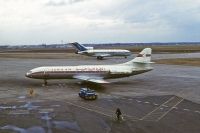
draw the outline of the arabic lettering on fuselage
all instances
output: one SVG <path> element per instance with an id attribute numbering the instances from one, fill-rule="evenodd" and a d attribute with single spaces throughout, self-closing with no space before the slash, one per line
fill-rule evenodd
<path id="1" fill-rule="evenodd" d="M 76 71 L 106 71 L 106 69 L 102 67 L 95 67 L 91 68 L 76 68 Z"/>
<path id="2" fill-rule="evenodd" d="M 95 67 L 89 68 L 85 67 L 83 68 L 79 68 L 73 67 L 75 68 L 57 68 L 50 70 L 53 71 L 86 71 L 84 72 L 91 71 L 106 71 L 106 68 L 102 67 Z"/>

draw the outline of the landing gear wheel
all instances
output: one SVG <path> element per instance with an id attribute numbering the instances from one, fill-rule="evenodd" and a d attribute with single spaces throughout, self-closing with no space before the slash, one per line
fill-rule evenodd
<path id="1" fill-rule="evenodd" d="M 103 58 L 104 57 L 98 56 L 97 55 L 97 59 L 102 60 Z"/>

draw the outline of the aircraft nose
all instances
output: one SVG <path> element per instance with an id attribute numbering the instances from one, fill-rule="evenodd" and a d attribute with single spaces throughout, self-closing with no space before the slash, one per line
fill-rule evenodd
<path id="1" fill-rule="evenodd" d="M 31 72 L 30 71 L 26 73 L 25 76 L 31 78 Z"/>
<path id="2" fill-rule="evenodd" d="M 25 76 L 28 77 L 29 77 L 29 73 L 26 73 Z"/>

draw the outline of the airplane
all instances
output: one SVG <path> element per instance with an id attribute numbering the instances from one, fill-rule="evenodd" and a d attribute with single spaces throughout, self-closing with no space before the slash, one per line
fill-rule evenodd
<path id="1" fill-rule="evenodd" d="M 119 64 L 111 65 L 88 65 L 68 66 L 48 66 L 38 67 L 33 69 L 28 72 L 27 72 L 25 76 L 29 78 L 39 79 L 43 79 L 44 81 L 44 85 L 47 85 L 47 80 L 52 79 L 78 79 L 84 81 L 102 84 L 105 83 L 110 83 L 105 79 L 110 79 L 126 77 L 143 73 L 153 70 L 153 67 L 151 67 L 151 56 L 152 49 L 150 48 L 145 48 L 133 59 L 127 62 Z"/>
<path id="2" fill-rule="evenodd" d="M 105 57 L 117 56 L 121 56 L 126 58 L 128 58 L 126 57 L 131 55 L 131 52 L 129 50 L 119 49 L 95 49 L 92 47 L 86 47 L 83 45 L 76 42 L 72 43 L 70 43 L 76 50 L 77 48 L 76 54 L 81 54 L 83 55 L 96 57 L 98 59 L 103 59 Z"/>

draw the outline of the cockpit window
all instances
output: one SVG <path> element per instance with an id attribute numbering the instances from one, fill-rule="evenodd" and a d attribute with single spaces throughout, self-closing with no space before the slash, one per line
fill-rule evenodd
<path id="1" fill-rule="evenodd" d="M 31 71 L 26 72 L 29 74 L 30 74 L 33 72 Z"/>

